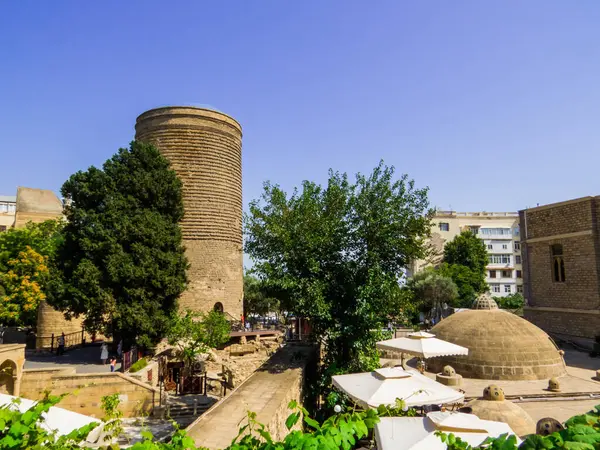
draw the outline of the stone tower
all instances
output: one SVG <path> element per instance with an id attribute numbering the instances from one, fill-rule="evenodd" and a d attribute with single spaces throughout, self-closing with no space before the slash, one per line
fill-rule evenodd
<path id="1" fill-rule="evenodd" d="M 241 163 L 242 129 L 237 121 L 223 113 L 207 109 L 191 107 L 165 107 L 150 110 L 140 115 L 136 122 L 136 140 L 154 144 L 169 161 L 183 183 L 183 197 L 185 212 L 181 224 L 186 254 L 190 263 L 188 288 L 180 300 L 180 308 L 198 311 L 222 310 L 231 318 L 239 320 L 242 313 L 243 277 L 242 242 L 242 168 Z"/>

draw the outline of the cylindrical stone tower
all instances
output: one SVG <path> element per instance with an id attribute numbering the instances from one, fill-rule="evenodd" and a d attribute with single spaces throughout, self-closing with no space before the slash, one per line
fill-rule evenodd
<path id="1" fill-rule="evenodd" d="M 242 243 L 242 168 L 241 163 L 242 129 L 238 122 L 225 114 L 207 109 L 191 107 L 165 107 L 150 110 L 140 115 L 136 122 L 136 140 L 154 144 L 169 161 L 183 183 L 183 196 L 185 212 L 181 224 L 186 254 L 190 263 L 188 288 L 180 300 L 180 308 L 198 311 L 222 310 L 232 318 L 239 320 L 242 314 L 243 276 Z"/>

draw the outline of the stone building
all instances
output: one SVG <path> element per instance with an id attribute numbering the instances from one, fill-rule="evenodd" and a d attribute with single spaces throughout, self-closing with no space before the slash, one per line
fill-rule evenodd
<path id="1" fill-rule="evenodd" d="M 527 305 L 524 311 L 525 317 L 552 335 L 589 345 L 600 333 L 600 240 L 598 218 L 600 203 L 600 196 L 583 198 L 526 209 L 519 212 L 522 232 L 521 236 L 524 279 L 524 294 Z"/>
<path id="2" fill-rule="evenodd" d="M 190 263 L 188 274 L 189 286 L 180 299 L 181 308 L 199 311 L 217 310 L 224 311 L 229 318 L 239 320 L 243 312 L 242 299 L 243 287 L 242 232 L 242 129 L 237 121 L 223 113 L 208 109 L 189 107 L 165 107 L 147 111 L 138 117 L 136 123 L 136 140 L 154 144 L 169 161 L 183 183 L 184 218 L 181 223 L 186 254 Z"/>
<path id="3" fill-rule="evenodd" d="M 465 230 L 471 230 L 484 242 L 488 250 L 489 261 L 487 266 L 486 281 L 494 297 L 503 297 L 522 291 L 522 275 L 518 212 L 471 212 L 437 211 L 433 219 L 433 227 L 429 244 L 433 254 L 426 260 L 412 262 L 408 275 L 415 273 L 428 266 L 438 264 L 442 261 L 444 245 Z"/>
<path id="4" fill-rule="evenodd" d="M 22 187 L 18 187 L 16 199 L 16 211 L 14 224 L 15 228 L 23 227 L 29 222 L 37 223 L 62 217 L 63 213 L 63 204 L 53 191 L 40 189 Z"/>

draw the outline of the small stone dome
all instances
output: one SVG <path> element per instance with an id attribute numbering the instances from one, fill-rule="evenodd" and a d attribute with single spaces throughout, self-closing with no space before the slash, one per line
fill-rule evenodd
<path id="1" fill-rule="evenodd" d="M 536 424 L 526 411 L 519 406 L 507 400 L 488 400 L 484 398 L 471 401 L 466 405 L 472 409 L 472 413 L 481 419 L 495 421 L 503 422 L 509 425 L 516 434 L 521 437 L 526 435 L 535 433 L 536 429 Z M 491 386 L 485 390 L 495 387 L 500 389 L 496 386 Z"/>
<path id="2" fill-rule="evenodd" d="M 444 366 L 450 365 L 464 377 L 495 380 L 535 380 L 548 379 L 565 375 L 566 371 L 562 355 L 546 333 L 528 321 L 502 309 L 490 309 L 486 310 L 470 310 L 456 313 L 440 321 L 431 331 L 440 339 L 468 348 L 470 353 L 466 356 L 448 356 L 428 359 L 428 366 L 432 372 L 441 372 Z"/>
<path id="3" fill-rule="evenodd" d="M 505 400 L 505 396 L 503 390 L 496 385 L 491 385 L 487 387 L 486 387 L 483 392 L 483 398 L 484 400 L 493 401 L 503 401 Z"/>
<path id="4" fill-rule="evenodd" d="M 546 417 L 548 418 L 543 418 L 538 421 L 536 427 L 536 434 L 543 436 L 546 436 L 564 429 L 564 427 L 557 419 Z"/>
<path id="5" fill-rule="evenodd" d="M 498 306 L 496 302 L 488 292 L 485 292 L 478 297 L 474 302 L 471 309 L 480 310 L 489 310 L 498 309 Z"/>
<path id="6" fill-rule="evenodd" d="M 549 380 L 548 389 L 549 391 L 556 392 L 560 392 L 560 384 L 557 378 L 552 378 Z"/>
<path id="7" fill-rule="evenodd" d="M 455 369 L 451 366 L 448 365 L 443 368 L 442 373 L 444 376 L 448 376 L 448 377 L 457 375 Z"/>

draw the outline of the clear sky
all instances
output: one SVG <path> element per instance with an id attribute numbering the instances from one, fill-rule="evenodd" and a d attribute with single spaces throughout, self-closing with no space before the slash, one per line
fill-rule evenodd
<path id="1" fill-rule="evenodd" d="M 135 118 L 148 108 L 172 104 L 209 105 L 234 116 L 244 127 L 244 203 L 260 194 L 262 181 L 269 179 L 289 190 L 305 179 L 325 182 L 328 168 L 350 172 L 369 172 L 381 159 L 414 178 L 418 186 L 429 186 L 431 203 L 444 209 L 506 211 L 599 193 L 600 137 L 600 4 L 597 0 L 457 1 L 324 1 L 320 0 L 156 1 L 18 1 L 0 1 L 0 194 L 13 195 L 17 185 L 58 190 L 71 173 L 101 163 L 133 138 Z"/>

